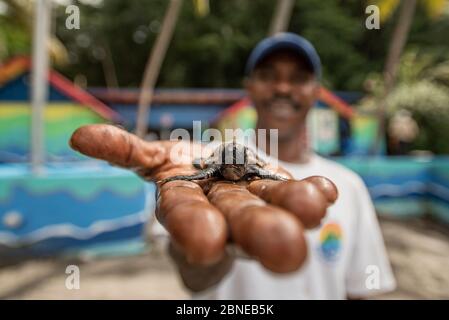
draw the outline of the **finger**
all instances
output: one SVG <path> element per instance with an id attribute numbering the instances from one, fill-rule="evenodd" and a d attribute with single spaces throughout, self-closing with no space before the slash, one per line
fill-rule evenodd
<path id="1" fill-rule="evenodd" d="M 307 181 L 313 183 L 325 196 L 328 202 L 328 206 L 332 204 L 337 200 L 338 196 L 338 190 L 335 184 L 329 179 L 322 176 L 311 176 L 304 179 L 304 181 Z"/>
<path id="2" fill-rule="evenodd" d="M 265 164 L 262 168 L 270 172 L 276 173 L 288 178 L 293 179 L 293 177 L 290 172 L 289 172 L 283 168 L 278 166 L 275 166 L 269 163 Z"/>
<path id="3" fill-rule="evenodd" d="M 294 180 L 286 181 L 260 180 L 254 181 L 249 184 L 248 190 L 271 204 L 284 208 L 299 218 L 306 228 L 313 228 L 318 226 L 326 214 L 327 209 L 336 199 L 338 193 L 334 184 L 329 180 L 323 177 L 316 177 L 313 179 L 306 179 L 299 181 Z"/>
<path id="4" fill-rule="evenodd" d="M 70 146 L 75 150 L 85 155 L 99 159 L 105 160 L 115 165 L 126 168 L 148 168 L 150 169 L 163 164 L 166 158 L 166 149 L 160 142 L 147 142 L 128 132 L 113 125 L 101 124 L 81 126 L 72 135 L 70 141 Z"/>
<path id="5" fill-rule="evenodd" d="M 219 210 L 210 204 L 199 185 L 188 181 L 171 181 L 161 186 L 158 197 L 156 215 L 161 224 L 165 227 L 172 237 L 172 240 L 184 253 L 188 262 L 197 265 L 210 265 L 218 262 L 224 257 L 227 238 L 227 227 L 225 219 Z"/>
<path id="6" fill-rule="evenodd" d="M 304 263 L 307 253 L 307 248 L 302 225 L 299 220 L 283 209 L 266 204 L 263 200 L 252 194 L 244 186 L 223 182 L 219 182 L 212 187 L 208 194 L 209 201 L 218 208 L 224 215 L 228 222 L 231 238 L 235 244 L 241 247 L 248 255 L 257 259 L 268 269 L 274 272 L 283 273 L 295 271 Z"/>

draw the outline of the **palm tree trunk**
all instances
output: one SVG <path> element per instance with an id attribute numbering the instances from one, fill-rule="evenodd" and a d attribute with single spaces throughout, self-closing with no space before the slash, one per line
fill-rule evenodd
<path id="1" fill-rule="evenodd" d="M 32 73 L 31 126 L 31 161 L 33 173 L 38 174 L 42 173 L 45 159 L 45 142 L 44 123 L 45 119 L 44 115 L 45 107 L 47 103 L 48 93 L 48 81 L 49 61 L 47 43 L 50 34 L 51 4 L 50 0 L 37 0 L 35 4 L 34 19 L 33 49 L 32 62 Z"/>
<path id="2" fill-rule="evenodd" d="M 294 1 L 292 0 L 278 0 L 277 3 L 274 15 L 273 16 L 270 27 L 269 35 L 273 35 L 279 32 L 283 32 L 287 30 L 289 25 L 290 19 L 293 9 Z"/>
<path id="3" fill-rule="evenodd" d="M 391 40 L 384 70 L 384 88 L 381 99 L 379 102 L 378 111 L 378 118 L 379 124 L 376 143 L 374 150 L 375 153 L 379 154 L 381 150 L 383 140 L 385 136 L 385 125 L 386 121 L 385 117 L 386 99 L 395 83 L 397 72 L 397 67 L 404 47 L 406 43 L 415 11 L 417 0 L 408 0 L 406 1 L 402 1 L 398 21 L 395 27 Z"/>
<path id="4" fill-rule="evenodd" d="M 115 65 L 112 57 L 112 53 L 110 49 L 109 43 L 104 40 L 103 39 L 102 47 L 105 52 L 105 54 L 101 61 L 104 74 L 106 85 L 108 89 L 114 88 L 118 88 L 119 86 L 116 71 Z"/>
<path id="5" fill-rule="evenodd" d="M 163 60 L 174 30 L 180 10 L 182 2 L 182 0 L 171 0 L 165 15 L 161 30 L 153 47 L 145 69 L 143 80 L 141 85 L 136 123 L 136 134 L 143 139 L 147 131 L 148 127 L 148 120 L 150 105 L 152 99 L 154 88 Z"/>

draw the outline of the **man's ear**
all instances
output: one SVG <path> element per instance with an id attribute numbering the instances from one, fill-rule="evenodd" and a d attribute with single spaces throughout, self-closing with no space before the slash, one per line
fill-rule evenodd
<path id="1" fill-rule="evenodd" d="M 315 84 L 313 91 L 313 95 L 315 100 L 318 100 L 320 98 L 321 84 L 319 81 L 316 81 Z"/>
<path id="2" fill-rule="evenodd" d="M 243 80 L 243 86 L 247 94 L 251 99 L 252 96 L 252 79 L 249 77 L 245 77 Z"/>

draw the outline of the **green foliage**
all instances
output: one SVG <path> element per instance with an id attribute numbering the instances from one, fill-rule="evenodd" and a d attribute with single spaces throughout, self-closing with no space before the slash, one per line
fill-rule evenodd
<path id="1" fill-rule="evenodd" d="M 158 85 L 172 87 L 240 87 L 242 74 L 247 55 L 256 42 L 264 36 L 269 24 L 272 8 L 264 1 L 245 1 L 230 0 L 226 1 L 211 1 L 211 13 L 203 18 L 197 16 L 190 0 L 184 2 L 174 35 L 161 71 Z M 94 51 L 108 44 L 116 67 L 119 84 L 123 86 L 136 86 L 140 84 L 146 62 L 166 10 L 167 2 L 162 0 L 142 1 L 132 0 L 128 1 L 116 0 L 107 0 L 100 9 L 80 4 L 81 13 L 81 31 L 66 30 L 63 26 L 65 15 L 61 7 L 58 17 L 58 34 L 68 45 L 76 62 L 64 71 L 69 74 L 82 73 L 87 76 L 90 85 L 104 85 L 103 74 L 99 59 L 95 58 Z M 80 49 L 79 44 L 80 36 L 91 40 L 92 44 Z"/>
<path id="2" fill-rule="evenodd" d="M 26 22 L 27 12 L 22 2 L 9 0 L 5 2 L 2 0 L 0 4 L 3 8 L 3 12 L 0 15 L 0 62 L 10 57 L 18 55 L 24 55 L 29 53 L 31 49 L 31 38 L 27 23 Z"/>
<path id="3" fill-rule="evenodd" d="M 7 20 L 0 17 L 0 61 L 7 59 L 8 57 L 12 57 L 18 55 L 25 55 L 30 53 L 31 47 L 31 40 L 29 34 L 23 29 L 11 24 Z"/>
<path id="4" fill-rule="evenodd" d="M 251 50 L 257 42 L 267 35 L 275 6 L 275 1 L 257 0 L 210 0 L 210 13 L 203 17 L 196 15 L 192 0 L 184 0 L 177 26 L 159 77 L 158 86 L 167 87 L 240 87 L 245 63 Z M 69 30 L 65 29 L 65 6 L 59 5 L 54 7 L 55 22 L 53 30 L 70 52 L 70 64 L 58 69 L 71 78 L 81 74 L 87 78 L 89 86 L 105 86 L 104 68 L 111 64 L 104 57 L 111 57 L 120 87 L 135 87 L 140 84 L 146 62 L 167 7 L 168 0 L 105 0 L 98 6 L 87 5 L 87 1 L 72 0 L 81 11 L 81 30 Z M 391 33 L 397 19 L 397 12 L 378 30 L 366 30 L 365 25 L 367 1 L 353 0 L 296 0 L 288 30 L 306 36 L 316 47 L 323 62 L 323 82 L 332 89 L 345 90 L 362 90 L 364 80 L 370 72 L 382 72 Z M 449 24 L 447 15 L 435 21 L 427 17 L 423 9 L 417 11 L 408 42 L 408 48 L 421 47 L 433 53 L 448 51 L 447 37 Z M 0 41 L 7 44 L 0 45 L 0 58 L 26 52 L 31 48 L 30 35 L 13 22 L 15 18 L 0 15 Z"/>
<path id="5" fill-rule="evenodd" d="M 391 91 L 386 100 L 386 110 L 388 119 L 401 110 L 409 110 L 420 129 L 418 136 L 412 145 L 412 149 L 420 149 L 429 150 L 437 154 L 449 154 L 449 141 L 447 137 L 447 131 L 449 127 L 449 57 L 432 55 L 428 53 L 420 53 L 416 51 L 410 51 L 403 55 L 399 68 L 398 79 L 398 85 Z M 371 93 L 360 102 L 359 110 L 375 112 L 382 91 L 383 83 L 381 74 L 373 74 L 369 78 Z"/>
<path id="6" fill-rule="evenodd" d="M 444 87 L 427 80 L 423 80 L 416 83 L 405 83 L 398 86 L 393 92 L 388 99 L 389 111 L 390 114 L 402 109 L 409 110 L 412 114 L 420 129 L 419 135 L 412 145 L 413 149 L 429 150 L 437 154 L 449 154 L 449 142 L 447 135 L 449 124 L 449 91 L 447 87 Z"/>
<path id="7" fill-rule="evenodd" d="M 257 0 L 210 0 L 210 13 L 204 17 L 197 17 L 191 0 L 184 2 L 175 33 L 162 68 L 158 86 L 173 87 L 240 87 L 245 63 L 248 56 L 255 44 L 267 35 L 275 5 L 273 1 Z M 117 71 L 120 86 L 136 86 L 140 84 L 145 63 L 156 36 L 154 26 L 161 22 L 167 5 L 165 1 L 109 0 L 104 2 L 102 7 L 96 8 L 80 4 L 82 19 L 80 32 L 75 32 L 62 29 L 64 16 L 62 9 L 58 16 L 58 33 L 76 57 L 75 63 L 63 71 L 73 76 L 77 73 L 84 73 L 89 81 L 89 85 L 104 85 L 103 74 L 99 60 L 93 58 L 93 47 L 79 48 L 76 42 L 79 33 L 83 33 L 98 40 L 91 41 L 97 45 L 108 43 Z M 313 42 L 322 58 L 325 84 L 333 88 L 358 90 L 370 70 L 380 71 L 383 65 L 386 41 L 379 41 L 380 37 L 384 37 L 383 31 L 365 29 L 364 3 L 357 0 L 346 1 L 330 0 L 320 2 L 309 0 L 298 0 L 295 4 L 289 30 L 303 35 Z M 146 36 L 143 42 L 138 45 L 132 37 L 140 29 Z M 372 42 L 369 37 L 377 39 Z"/>
<path id="8" fill-rule="evenodd" d="M 349 1 L 344 5 L 339 1 L 321 1 L 303 0 L 297 1 L 291 23 L 290 30 L 304 36 L 314 44 L 321 58 L 323 65 L 323 72 L 325 80 L 329 86 L 338 88 L 353 89 L 357 88 L 365 77 L 364 70 L 368 71 L 374 67 L 363 53 L 358 47 L 362 40 L 365 33 L 365 25 L 363 12 L 363 8 L 360 1 Z"/>

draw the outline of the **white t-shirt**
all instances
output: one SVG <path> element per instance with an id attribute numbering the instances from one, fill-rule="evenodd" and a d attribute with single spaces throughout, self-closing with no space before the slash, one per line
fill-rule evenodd
<path id="1" fill-rule="evenodd" d="M 330 207 L 320 226 L 306 232 L 309 253 L 306 262 L 299 271 L 288 274 L 276 274 L 267 270 L 256 261 L 247 259 L 236 259 L 232 269 L 218 285 L 193 296 L 199 299 L 345 299 L 349 296 L 363 298 L 393 290 L 396 284 L 388 259 L 374 208 L 366 187 L 359 176 L 341 165 L 314 154 L 310 162 L 300 165 L 278 161 L 279 165 L 285 168 L 298 180 L 314 175 L 321 175 L 329 178 L 335 183 L 339 191 L 339 197 L 335 204 Z"/>

